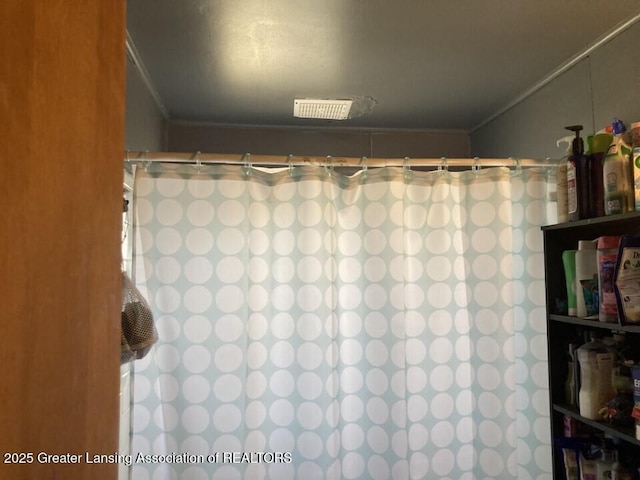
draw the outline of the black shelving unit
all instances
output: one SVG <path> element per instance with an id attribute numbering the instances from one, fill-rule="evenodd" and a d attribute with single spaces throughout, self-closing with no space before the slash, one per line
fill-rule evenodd
<path id="1" fill-rule="evenodd" d="M 568 416 L 624 443 L 627 450 L 640 457 L 640 440 L 635 439 L 635 427 L 619 428 L 602 421 L 592 421 L 581 416 L 576 408 L 568 405 L 565 397 L 564 386 L 568 372 L 567 360 L 568 344 L 583 336 L 585 331 L 598 331 L 602 334 L 613 331 L 624 331 L 627 339 L 640 350 L 640 325 L 623 325 L 573 317 L 561 314 L 556 309 L 559 302 L 566 302 L 566 286 L 562 258 L 563 251 L 577 248 L 578 240 L 591 240 L 607 235 L 640 234 L 640 211 L 626 214 L 616 215 L 547 226 L 542 227 L 544 243 L 545 278 L 547 306 L 547 334 L 551 428 L 552 440 L 564 436 L 564 417 Z M 565 476 L 562 455 L 553 447 L 554 479 L 563 480 Z"/>

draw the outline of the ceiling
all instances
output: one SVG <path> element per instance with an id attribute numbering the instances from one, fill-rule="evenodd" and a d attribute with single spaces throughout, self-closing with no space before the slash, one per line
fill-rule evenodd
<path id="1" fill-rule="evenodd" d="M 132 48 L 171 121 L 236 125 L 336 127 L 399 129 L 457 129 L 470 131 L 487 120 L 640 11 L 639 0 L 473 0 L 137 0 L 127 0 L 127 28 Z M 295 98 L 352 99 L 354 103 L 348 120 L 336 121 L 293 118 L 293 107 Z"/>

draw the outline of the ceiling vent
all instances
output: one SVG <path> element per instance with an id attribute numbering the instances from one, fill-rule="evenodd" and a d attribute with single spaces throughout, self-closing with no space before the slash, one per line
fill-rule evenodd
<path id="1" fill-rule="evenodd" d="M 331 100 L 309 99 L 294 99 L 294 117 L 303 118 L 308 118 L 332 120 L 342 120 L 347 119 L 352 104 L 352 100 Z"/>

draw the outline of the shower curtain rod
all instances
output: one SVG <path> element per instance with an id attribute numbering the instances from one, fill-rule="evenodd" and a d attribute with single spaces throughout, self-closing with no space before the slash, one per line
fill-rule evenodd
<path id="1" fill-rule="evenodd" d="M 445 157 L 435 158 L 385 158 L 351 157 L 280 155 L 224 154 L 194 152 L 196 153 L 132 151 L 131 151 L 125 151 L 125 163 L 150 163 L 155 162 L 192 164 L 197 165 L 208 165 L 217 164 L 255 166 L 320 166 L 364 168 L 373 167 L 387 167 L 391 166 L 408 168 L 415 167 L 436 167 L 440 168 L 461 167 L 479 168 L 484 167 L 507 167 L 518 168 L 541 167 L 556 167 L 559 161 L 550 159 L 540 160 L 525 158 L 449 158 Z"/>

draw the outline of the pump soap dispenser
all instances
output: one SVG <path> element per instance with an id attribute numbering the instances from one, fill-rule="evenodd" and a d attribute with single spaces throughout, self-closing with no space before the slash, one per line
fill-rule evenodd
<path id="1" fill-rule="evenodd" d="M 583 128 L 582 125 L 564 127 L 568 130 L 575 132 L 575 137 L 572 142 L 572 153 L 568 159 L 567 176 L 568 206 L 569 220 L 574 221 L 591 217 L 590 200 L 590 166 L 588 157 L 584 153 L 584 144 L 583 140 L 580 136 L 580 132 Z"/>

